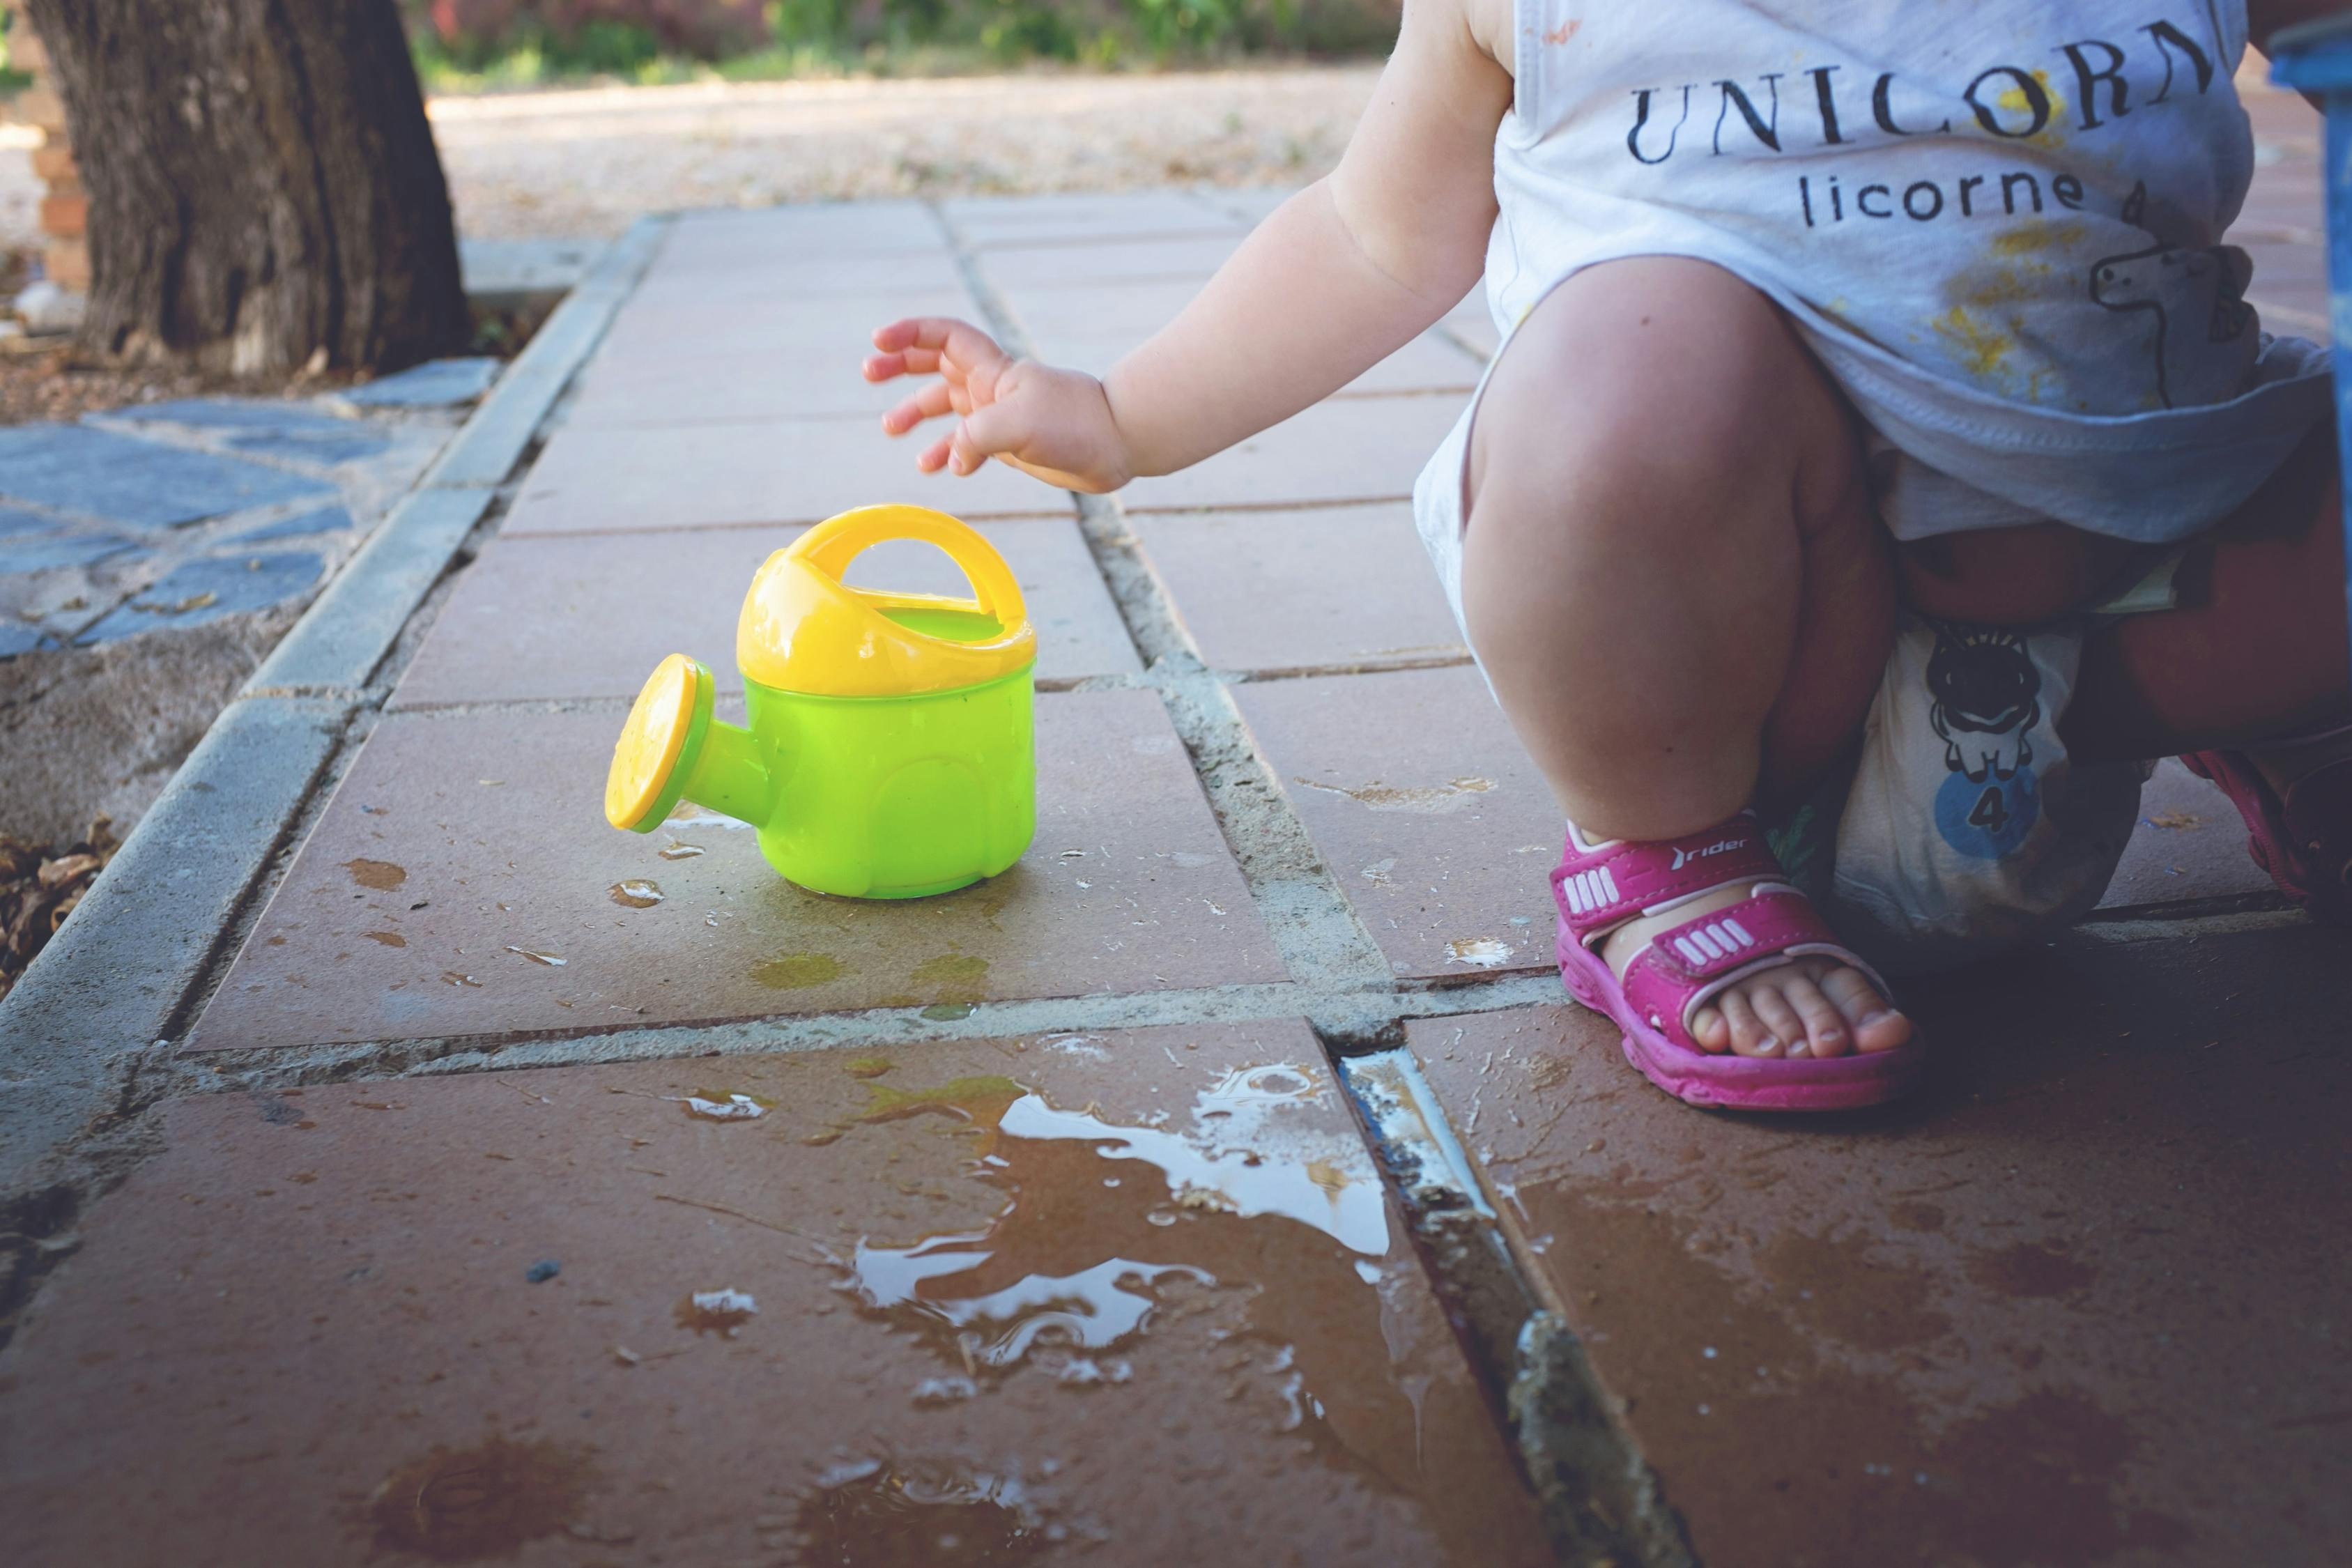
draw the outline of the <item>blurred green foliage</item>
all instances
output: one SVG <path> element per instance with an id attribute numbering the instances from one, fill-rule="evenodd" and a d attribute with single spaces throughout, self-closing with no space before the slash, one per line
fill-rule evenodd
<path id="1" fill-rule="evenodd" d="M 404 0 L 419 69 L 428 88 L 464 90 L 591 78 L 648 83 L 709 79 L 751 80 L 845 74 L 948 74 L 1049 61 L 1102 68 L 1206 62 L 1248 55 L 1339 57 L 1385 53 L 1394 41 L 1400 0 L 764 0 L 753 6 L 740 0 Z"/>

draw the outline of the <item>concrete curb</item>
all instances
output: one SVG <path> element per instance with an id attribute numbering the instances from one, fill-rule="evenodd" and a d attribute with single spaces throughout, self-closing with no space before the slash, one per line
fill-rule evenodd
<path id="1" fill-rule="evenodd" d="M 642 219 L 553 314 L 411 493 L 308 610 L 214 725 L 77 910 L 0 1008 L 0 1194 L 20 1193 L 56 1174 L 45 1170 L 65 1145 L 102 1123 L 119 1104 L 144 1051 L 169 1029 L 248 897 L 278 852 L 354 716 L 383 698 L 362 689 L 514 468 L 651 258 L 667 222 Z"/>

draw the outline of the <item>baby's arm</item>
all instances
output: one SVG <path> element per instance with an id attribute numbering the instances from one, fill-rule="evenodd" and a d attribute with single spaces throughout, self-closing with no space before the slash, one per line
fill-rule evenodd
<path id="1" fill-rule="evenodd" d="M 945 318 L 898 321 L 876 332 L 868 379 L 937 372 L 940 376 L 884 418 L 893 435 L 950 411 L 963 416 L 958 429 L 919 457 L 919 467 L 969 474 L 992 455 L 1059 485 L 1097 492 L 1197 462 L 1335 392 L 1432 324 L 1477 280 L 1496 209 L 1491 176 L 1493 137 L 1510 100 L 1511 78 L 1472 34 L 1464 0 L 1407 0 L 1399 43 L 1338 169 L 1271 215 L 1171 324 L 1119 362 L 1104 379 L 1011 359 L 980 330 Z"/>

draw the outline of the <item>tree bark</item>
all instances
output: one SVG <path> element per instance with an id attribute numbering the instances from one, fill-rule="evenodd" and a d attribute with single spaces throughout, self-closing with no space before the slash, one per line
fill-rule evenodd
<path id="1" fill-rule="evenodd" d="M 31 18 L 50 56 L 89 204 L 88 234 L 93 276 L 83 340 L 100 353 L 138 361 L 187 363 L 239 374 L 277 374 L 310 365 L 385 371 L 461 348 L 470 335 L 448 196 L 394 0 L 27 0 Z"/>

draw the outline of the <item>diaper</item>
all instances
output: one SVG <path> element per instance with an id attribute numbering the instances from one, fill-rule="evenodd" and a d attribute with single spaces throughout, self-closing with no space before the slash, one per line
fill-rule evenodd
<path id="1" fill-rule="evenodd" d="M 2151 770 L 2146 763 L 2082 763 L 2070 755 L 2058 731 L 2074 693 L 2088 618 L 2029 631 L 1930 621 L 1906 613 L 1853 761 L 1771 836 L 1784 865 L 1846 942 L 1887 973 L 1917 973 L 1969 963 L 2073 922 L 2102 899 L 2138 818 L 2140 790 Z"/>

